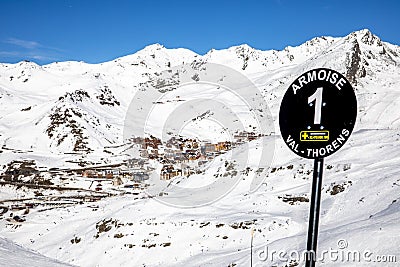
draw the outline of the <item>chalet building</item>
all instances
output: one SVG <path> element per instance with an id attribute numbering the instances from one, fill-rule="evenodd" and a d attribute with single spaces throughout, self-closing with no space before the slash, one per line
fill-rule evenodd
<path id="1" fill-rule="evenodd" d="M 215 144 L 210 143 L 206 143 L 202 146 L 201 147 L 201 152 L 204 156 L 205 155 L 209 152 L 211 152 L 211 153 L 216 151 L 215 148 Z"/>
<path id="2" fill-rule="evenodd" d="M 147 149 L 140 149 L 140 157 L 144 158 L 148 158 L 149 157 L 149 153 L 148 153 Z"/>
<path id="3" fill-rule="evenodd" d="M 182 175 L 188 177 L 193 174 L 195 174 L 195 171 L 189 167 L 185 167 L 187 168 L 182 168 Z"/>
<path id="4" fill-rule="evenodd" d="M 118 172 L 117 171 L 109 170 L 104 170 L 99 173 L 103 176 L 102 177 L 109 179 L 112 179 L 113 177 L 118 175 Z"/>
<path id="5" fill-rule="evenodd" d="M 184 145 L 184 148 L 187 149 L 195 149 L 199 148 L 199 144 L 198 144 L 197 140 L 193 139 L 187 139 L 183 141 Z"/>
<path id="6" fill-rule="evenodd" d="M 82 173 L 82 177 L 89 178 L 98 178 L 98 174 L 97 171 L 93 170 L 84 170 Z"/>
<path id="7" fill-rule="evenodd" d="M 144 138 L 140 137 L 134 137 L 130 139 L 130 141 L 141 146 L 142 147 L 144 147 Z"/>
<path id="8" fill-rule="evenodd" d="M 155 137 L 151 136 L 150 137 L 146 137 L 144 140 L 143 147 L 141 148 L 146 149 L 149 147 L 152 147 L 153 149 L 157 149 L 159 145 L 163 144 L 162 143 L 161 140 Z"/>
<path id="9" fill-rule="evenodd" d="M 134 181 L 137 182 L 142 182 L 149 179 L 149 174 L 146 172 L 134 172 L 132 176 Z"/>
<path id="10" fill-rule="evenodd" d="M 160 179 L 163 180 L 169 180 L 176 176 L 182 175 L 182 170 L 180 169 L 175 169 L 173 165 L 164 165 L 160 173 Z"/>
<path id="11" fill-rule="evenodd" d="M 148 158 L 151 159 L 157 159 L 159 156 L 158 149 L 155 149 L 151 147 L 150 149 L 150 147 L 147 149 L 148 153 Z"/>
<path id="12" fill-rule="evenodd" d="M 178 153 L 178 154 L 174 156 L 173 161 L 178 162 L 188 162 L 189 160 L 184 153 Z"/>
<path id="13" fill-rule="evenodd" d="M 219 152 L 224 151 L 230 150 L 232 147 L 232 143 L 228 141 L 223 141 L 225 142 L 218 142 L 217 144 L 207 143 L 201 146 L 201 154 L 204 155 L 211 155 L 211 153 Z"/>
<path id="14" fill-rule="evenodd" d="M 118 186 L 123 184 L 123 182 L 121 178 L 120 177 L 116 177 L 114 178 L 113 178 L 112 182 L 113 186 Z"/>
<path id="15" fill-rule="evenodd" d="M 257 134 L 253 132 L 249 132 L 245 131 L 243 132 L 241 132 L 235 135 L 234 134 L 234 139 L 239 143 L 243 143 L 247 141 L 251 141 L 256 139 L 262 136 L 261 134 Z"/>
<path id="16" fill-rule="evenodd" d="M 175 137 L 171 137 L 165 144 L 167 148 L 173 148 L 178 150 L 182 150 L 184 146 L 185 139 L 184 139 L 180 137 L 179 138 Z"/>
<path id="17" fill-rule="evenodd" d="M 222 151 L 226 151 L 230 149 L 231 149 L 232 145 L 231 142 L 227 141 L 223 142 L 219 142 L 216 144 L 215 145 L 215 151 L 219 151 L 218 152 Z"/>
<path id="18" fill-rule="evenodd" d="M 101 178 L 112 179 L 113 177 L 117 177 L 120 175 L 120 171 L 116 169 L 99 169 L 95 168 L 97 169 L 87 169 L 82 172 L 82 177 L 91 178 Z"/>
<path id="19" fill-rule="evenodd" d="M 176 154 L 180 153 L 180 151 L 175 149 L 169 148 L 165 148 L 164 151 L 164 158 L 171 159 L 173 159 L 174 158 Z"/>
<path id="20" fill-rule="evenodd" d="M 196 160 L 200 157 L 201 153 L 199 150 L 193 149 L 187 149 L 184 154 L 185 158 L 187 158 L 189 160 Z"/>
<path id="21" fill-rule="evenodd" d="M 145 166 L 146 162 L 144 159 L 138 158 L 131 158 L 133 159 L 128 159 L 126 163 L 127 168 L 136 168 L 134 167 L 143 168 Z"/>

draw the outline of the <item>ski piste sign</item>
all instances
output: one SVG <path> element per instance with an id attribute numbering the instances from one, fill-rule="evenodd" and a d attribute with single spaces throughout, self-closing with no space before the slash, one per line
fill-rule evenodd
<path id="1" fill-rule="evenodd" d="M 280 128 L 282 136 L 286 144 L 293 152 L 302 157 L 311 159 L 324 158 L 334 153 L 342 147 L 349 137 L 354 127 L 357 113 L 357 100 L 353 89 L 349 81 L 341 74 L 334 70 L 323 68 L 308 71 L 301 75 L 289 86 L 284 96 L 280 107 L 279 120 Z"/>

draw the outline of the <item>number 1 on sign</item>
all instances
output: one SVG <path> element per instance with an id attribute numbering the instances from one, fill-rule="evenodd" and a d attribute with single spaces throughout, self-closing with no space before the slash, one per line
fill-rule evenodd
<path id="1" fill-rule="evenodd" d="M 321 115 L 322 101 L 322 97 L 323 87 L 319 87 L 315 92 L 315 93 L 308 98 L 308 104 L 310 104 L 314 101 L 315 101 L 314 116 L 314 124 L 320 124 L 321 122 Z"/>

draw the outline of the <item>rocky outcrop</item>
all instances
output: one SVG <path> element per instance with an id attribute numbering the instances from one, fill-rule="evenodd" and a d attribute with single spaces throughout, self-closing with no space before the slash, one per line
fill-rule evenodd
<path id="1" fill-rule="evenodd" d="M 365 66 L 366 62 L 362 57 L 362 55 L 358 41 L 355 38 L 352 45 L 352 50 L 346 54 L 346 77 L 355 87 L 357 84 L 357 79 L 361 78 L 366 76 L 366 71 Z"/>

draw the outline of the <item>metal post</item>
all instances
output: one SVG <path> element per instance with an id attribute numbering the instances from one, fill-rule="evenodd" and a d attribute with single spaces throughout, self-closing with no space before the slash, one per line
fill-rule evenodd
<path id="1" fill-rule="evenodd" d="M 305 267 L 315 267 L 315 262 L 317 258 L 316 249 L 317 251 L 317 244 L 318 230 L 320 207 L 321 194 L 323 167 L 323 158 L 319 158 L 314 160 L 314 168 L 312 186 L 311 199 L 311 203 L 309 217 L 308 237 L 307 244 L 306 263 Z"/>
<path id="2" fill-rule="evenodd" d="M 253 265 L 253 244 L 254 232 L 254 228 L 252 228 L 251 231 L 251 254 L 250 261 L 251 265 L 250 266 L 252 267 Z"/>

